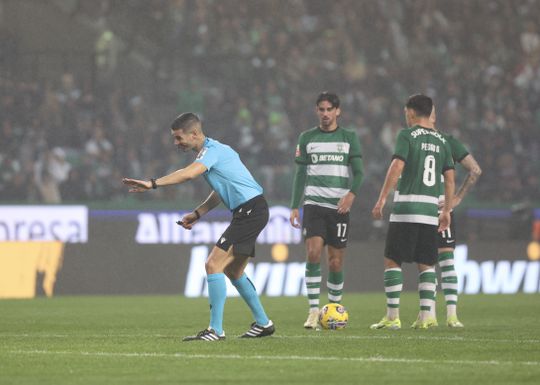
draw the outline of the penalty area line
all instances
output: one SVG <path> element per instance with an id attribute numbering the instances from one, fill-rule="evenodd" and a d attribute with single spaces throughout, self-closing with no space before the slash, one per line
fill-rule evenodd
<path id="1" fill-rule="evenodd" d="M 30 350 L 16 350 L 8 352 L 13 355 L 61 355 L 103 357 L 136 358 L 168 358 L 201 359 L 256 360 L 277 361 L 281 360 L 292 361 L 344 361 L 355 362 L 378 363 L 430 364 L 467 365 L 485 365 L 489 366 L 510 365 L 540 366 L 540 361 L 511 361 L 489 360 L 444 360 L 422 359 L 395 358 L 382 356 L 360 357 L 315 356 L 279 355 L 278 356 L 262 355 L 247 356 L 234 354 L 223 355 L 217 354 L 199 354 L 177 353 L 141 352 L 111 352 L 69 351 Z"/>

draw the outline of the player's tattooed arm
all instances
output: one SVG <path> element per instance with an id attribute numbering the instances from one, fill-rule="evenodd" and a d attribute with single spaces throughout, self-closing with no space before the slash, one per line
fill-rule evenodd
<path id="1" fill-rule="evenodd" d="M 470 154 L 469 154 L 459 162 L 468 172 L 467 176 L 458 190 L 458 191 L 454 197 L 452 206 L 455 207 L 459 205 L 464 197 L 473 185 L 476 183 L 482 172 L 480 167 L 474 157 Z"/>

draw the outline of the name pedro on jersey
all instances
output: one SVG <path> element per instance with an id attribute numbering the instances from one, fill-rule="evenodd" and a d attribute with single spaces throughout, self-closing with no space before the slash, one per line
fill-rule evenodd
<path id="1" fill-rule="evenodd" d="M 439 153 L 440 152 L 440 148 L 439 145 L 437 145 L 430 143 L 424 143 L 424 141 L 421 145 L 421 150 L 426 151 Z"/>

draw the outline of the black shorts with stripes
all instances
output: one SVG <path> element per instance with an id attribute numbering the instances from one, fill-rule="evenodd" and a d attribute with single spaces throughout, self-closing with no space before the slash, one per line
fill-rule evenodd
<path id="1" fill-rule="evenodd" d="M 259 195 L 242 204 L 233 210 L 233 218 L 229 226 L 216 243 L 217 247 L 227 252 L 232 244 L 234 255 L 240 255 L 254 257 L 255 253 L 255 244 L 258 236 L 267 224 L 269 217 L 269 210 L 267 202 L 263 195 Z"/>

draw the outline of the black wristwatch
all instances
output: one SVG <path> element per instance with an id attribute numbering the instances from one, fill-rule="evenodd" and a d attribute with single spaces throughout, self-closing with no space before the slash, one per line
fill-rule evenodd
<path id="1" fill-rule="evenodd" d="M 151 181 L 152 189 L 157 189 L 156 179 L 155 178 L 151 178 L 150 181 Z"/>

